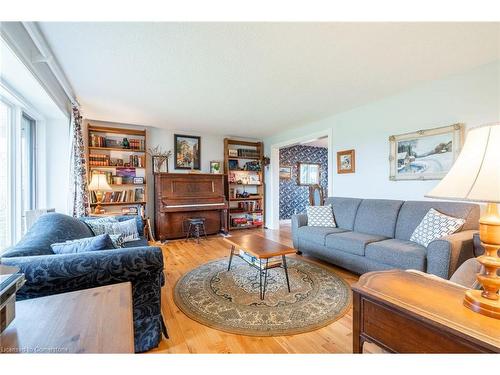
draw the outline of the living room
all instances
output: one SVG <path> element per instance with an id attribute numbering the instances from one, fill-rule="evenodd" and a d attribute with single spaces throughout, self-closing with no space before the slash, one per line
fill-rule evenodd
<path id="1" fill-rule="evenodd" d="M 304 371 L 315 361 L 331 367 L 330 359 L 344 366 L 390 366 L 394 358 L 403 358 L 405 366 L 449 364 L 449 357 L 404 357 L 389 353 L 434 354 L 500 353 L 500 23 L 489 13 L 428 22 L 423 14 L 409 19 L 405 13 L 366 22 L 355 17 L 325 19 L 321 14 L 299 18 L 292 13 L 283 18 L 198 17 L 163 20 L 149 15 L 112 15 L 112 6 L 99 21 L 87 13 L 78 20 L 62 11 L 56 18 L 38 15 L 28 20 L 13 13 L 0 23 L 0 320 L 0 367 L 17 364 L 14 354 L 48 354 L 47 363 L 57 364 L 62 353 L 108 354 L 86 365 L 120 364 L 130 372 L 158 357 L 177 366 L 208 365 L 224 354 L 287 354 L 255 358 L 272 368 Z M 240 363 L 224 364 L 250 371 L 254 356 L 238 356 Z M 456 366 L 463 371 L 479 364 L 470 356 L 460 356 Z M 161 356 L 112 356 L 119 353 L 149 353 Z M 212 354 L 187 358 L 177 354 Z"/>

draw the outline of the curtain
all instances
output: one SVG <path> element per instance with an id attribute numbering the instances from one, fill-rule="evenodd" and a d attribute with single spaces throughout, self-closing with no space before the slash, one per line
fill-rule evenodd
<path id="1" fill-rule="evenodd" d="M 87 179 L 86 166 L 85 151 L 82 128 L 82 118 L 78 107 L 74 106 L 73 108 L 71 122 L 71 149 L 70 172 L 70 176 L 71 180 L 70 184 L 71 190 L 72 215 L 75 217 L 88 216 L 89 212 L 89 199 Z"/>

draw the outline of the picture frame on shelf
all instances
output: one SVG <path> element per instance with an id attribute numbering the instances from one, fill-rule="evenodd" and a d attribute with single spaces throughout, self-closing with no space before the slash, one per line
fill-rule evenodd
<path id="1" fill-rule="evenodd" d="M 464 124 L 457 123 L 449 126 L 434 128 L 398 135 L 389 136 L 390 154 L 389 158 L 390 168 L 390 181 L 407 180 L 438 180 L 443 178 L 457 159 L 463 144 L 464 136 Z"/>
<path id="2" fill-rule="evenodd" d="M 352 149 L 350 150 L 346 150 L 337 152 L 337 173 L 340 174 L 351 173 L 355 173 L 355 151 L 356 150 Z"/>
<path id="3" fill-rule="evenodd" d="M 228 152 L 228 156 L 231 157 L 238 157 L 238 150 L 236 149 L 229 149 Z"/>
<path id="4" fill-rule="evenodd" d="M 210 173 L 215 174 L 221 174 L 221 164 L 223 164 L 219 161 L 210 161 Z"/>
<path id="5" fill-rule="evenodd" d="M 239 165 L 238 160 L 228 160 L 228 164 L 229 170 L 240 170 L 240 169 Z"/>
<path id="6" fill-rule="evenodd" d="M 201 137 L 197 136 L 193 136 L 185 135 L 174 134 L 174 143 L 175 165 L 175 169 L 183 169 L 190 170 L 188 169 L 201 170 Z"/>
<path id="7" fill-rule="evenodd" d="M 133 180 L 133 184 L 139 185 L 144 184 L 144 178 L 142 177 L 134 177 Z"/>

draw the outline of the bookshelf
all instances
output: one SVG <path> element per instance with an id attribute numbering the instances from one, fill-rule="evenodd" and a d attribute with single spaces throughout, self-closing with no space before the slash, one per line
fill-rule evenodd
<path id="1" fill-rule="evenodd" d="M 113 190 L 109 192 L 104 192 L 102 205 L 105 212 L 97 213 L 93 211 L 97 201 L 94 192 L 89 192 L 92 215 L 120 215 L 127 214 L 144 216 L 147 202 L 147 176 L 146 172 L 147 162 L 147 139 L 146 130 L 142 130 L 119 127 L 96 126 L 89 123 L 87 129 L 87 142 L 86 153 L 89 182 L 94 173 L 106 174 L 108 183 Z"/>
<path id="2" fill-rule="evenodd" d="M 263 157 L 263 142 L 255 142 L 243 141 L 226 138 L 224 141 L 224 169 L 225 191 L 226 196 L 229 206 L 227 223 L 230 230 L 234 230 L 260 227 L 264 225 L 264 215 L 265 187 L 262 161 Z"/>

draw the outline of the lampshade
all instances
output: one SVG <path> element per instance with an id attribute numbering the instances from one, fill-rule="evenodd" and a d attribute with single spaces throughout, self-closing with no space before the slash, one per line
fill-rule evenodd
<path id="1" fill-rule="evenodd" d="M 90 189 L 88 190 L 101 191 L 111 191 L 112 189 L 109 185 L 107 181 L 107 178 L 105 174 L 94 174 L 90 183 L 88 187 Z"/>
<path id="2" fill-rule="evenodd" d="M 440 183 L 426 195 L 427 197 L 448 199 L 453 200 L 467 200 L 479 202 L 500 203 L 500 124 L 487 125 L 471 129 L 468 133 L 463 148 L 456 161 L 450 170 Z"/>

